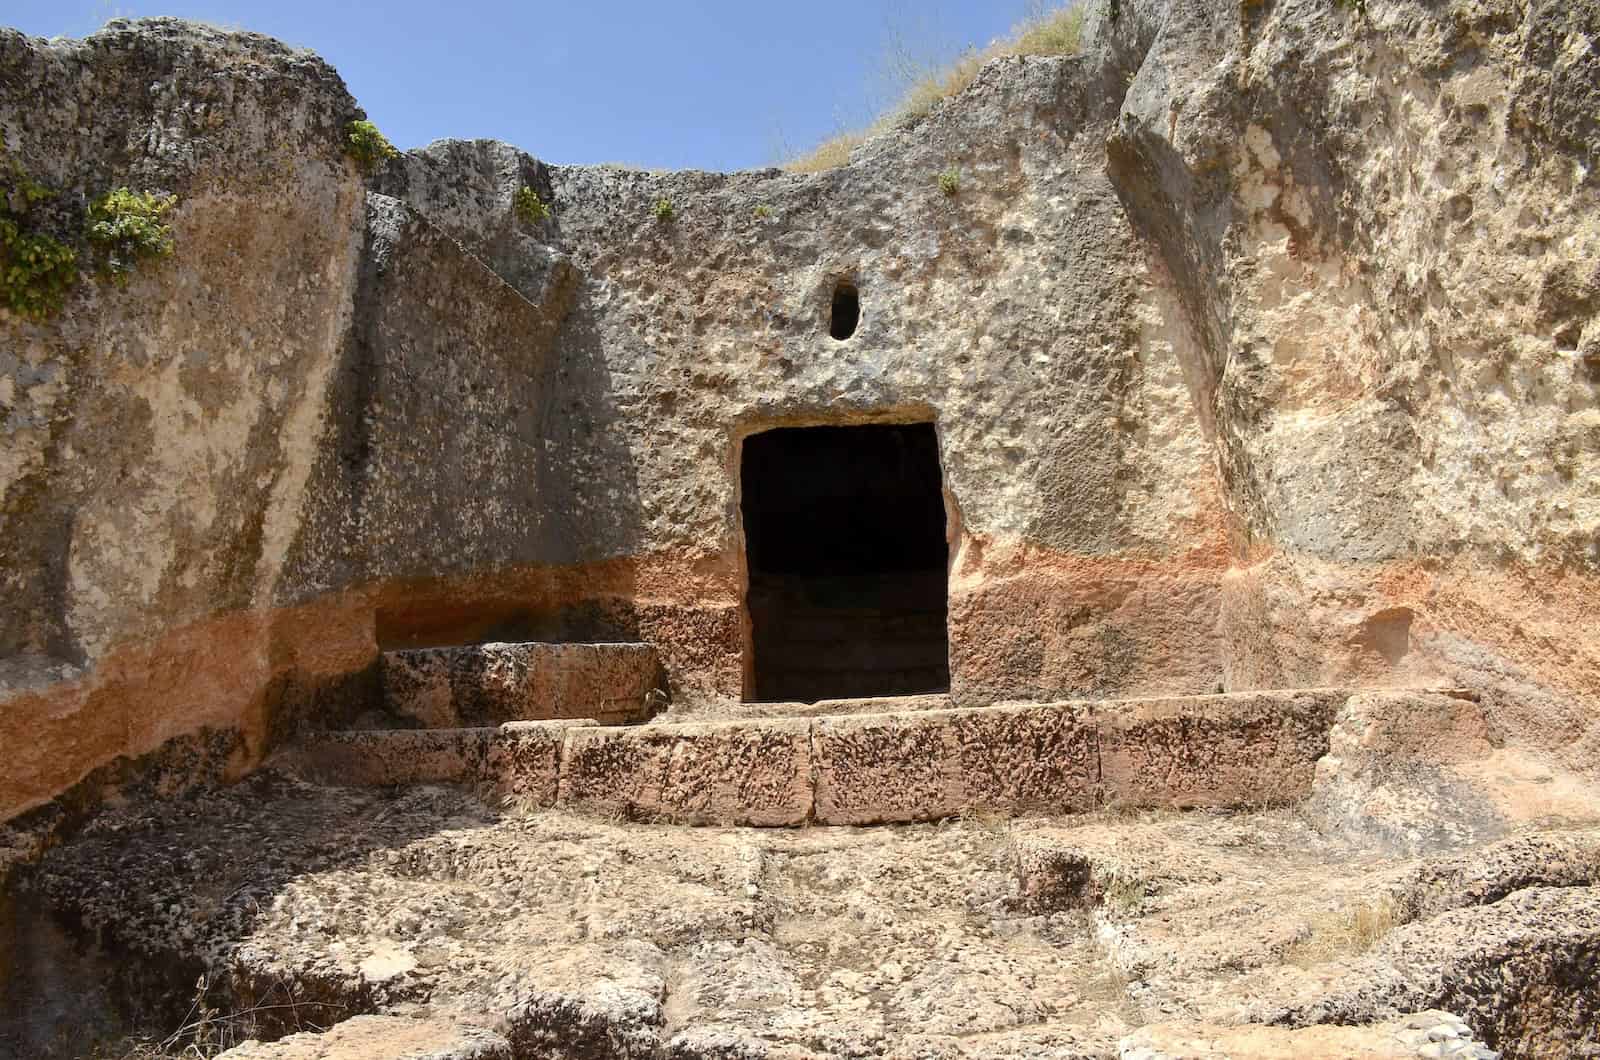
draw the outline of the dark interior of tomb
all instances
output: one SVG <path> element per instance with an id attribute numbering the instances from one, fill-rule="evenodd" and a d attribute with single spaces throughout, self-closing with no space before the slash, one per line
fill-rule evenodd
<path id="1" fill-rule="evenodd" d="M 746 438 L 742 458 L 742 510 L 749 581 L 747 604 L 752 625 L 753 679 L 746 698 L 759 701 L 796 701 L 948 691 L 949 677 L 946 623 L 947 545 L 937 438 L 932 424 L 780 428 Z"/>

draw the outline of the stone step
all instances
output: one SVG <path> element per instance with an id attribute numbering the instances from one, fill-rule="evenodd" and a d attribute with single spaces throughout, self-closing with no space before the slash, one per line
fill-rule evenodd
<path id="1" fill-rule="evenodd" d="M 355 1016 L 323 1032 L 296 1033 L 273 1042 L 246 1041 L 219 1055 L 216 1060 L 511 1060 L 513 1053 L 509 1042 L 500 1035 L 487 1030 L 462 1025 L 447 1018 L 413 1018 L 390 1015 L 371 1014 Z"/>
<path id="2" fill-rule="evenodd" d="M 763 674 L 762 680 L 777 685 L 786 698 L 806 704 L 826 701 L 824 697 L 836 695 L 842 685 L 857 690 L 862 697 L 900 699 L 939 694 L 930 690 L 949 688 L 948 668 L 931 666 L 914 669 L 875 670 L 871 669 L 813 671 L 792 669 L 770 670 Z M 795 713 L 811 715 L 819 712 L 807 709 Z"/>
<path id="3" fill-rule="evenodd" d="M 595 726 L 593 719 L 509 722 L 493 727 L 328 732 L 306 735 L 279 758 L 277 764 L 319 784 L 356 787 L 405 786 L 420 784 L 465 784 L 505 804 L 532 807 L 550 806 L 556 802 L 565 733 L 569 728 Z"/>
<path id="4" fill-rule="evenodd" d="M 615 725 L 643 720 L 650 716 L 655 700 L 665 703 L 665 678 L 653 647 L 638 643 L 488 643 L 474 645 L 389 651 L 382 655 L 380 666 L 384 702 L 389 713 L 414 720 L 426 728 L 480 727 L 512 722 L 585 718 Z"/>
<path id="5" fill-rule="evenodd" d="M 659 723 L 786 717 L 814 717 L 828 715 L 863 714 L 884 714 L 954 709 L 955 703 L 947 692 L 874 697 L 830 698 L 813 701 L 780 700 L 742 703 L 730 708 L 673 707 L 655 720 Z"/>
<path id="6" fill-rule="evenodd" d="M 335 733 L 306 737 L 282 762 L 328 784 L 466 783 L 529 808 L 556 805 L 629 819 L 682 823 L 770 826 L 853 825 L 931 821 L 969 813 L 1077 813 L 1109 805 L 1258 808 L 1297 801 L 1309 793 L 1316 763 L 1328 751 L 1330 726 L 1350 691 L 1314 689 L 1104 701 L 1086 701 L 802 717 L 752 718 L 615 727 L 580 721 L 509 724 L 494 728 Z M 1422 691 L 1368 692 L 1363 695 L 1416 696 Z"/>

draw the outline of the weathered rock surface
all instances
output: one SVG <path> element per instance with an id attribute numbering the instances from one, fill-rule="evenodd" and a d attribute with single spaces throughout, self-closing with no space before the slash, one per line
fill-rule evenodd
<path id="1" fill-rule="evenodd" d="M 1489 1044 L 1512 1056 L 1548 1057 L 1581 1056 L 1600 1047 L 1600 995 L 1592 974 L 1600 957 L 1600 890 L 1590 886 L 1571 888 L 1527 887 L 1486 908 L 1454 910 L 1426 923 L 1400 927 L 1365 957 L 1293 974 L 1277 974 L 1270 985 L 1257 978 L 1247 979 L 1215 1004 L 1214 1010 L 1252 1021 L 1302 1025 L 1329 1022 L 1359 1022 L 1424 1007 L 1445 1007 L 1463 1016 Z"/>
<path id="2" fill-rule="evenodd" d="M 1531 834 L 1427 862 L 1401 858 L 1320 834 L 1295 813 L 1116 812 L 1071 819 L 968 820 L 890 828 L 761 830 L 629 824 L 560 812 L 498 814 L 462 791 L 426 786 L 398 793 L 310 786 L 264 772 L 230 789 L 108 811 L 94 828 L 48 854 L 28 880 L 29 932 L 60 923 L 91 934 L 131 975 L 118 990 L 139 992 L 143 1017 L 162 1035 L 183 1020 L 201 972 L 236 1034 L 267 1038 L 368 1013 L 418 1022 L 363 1022 L 332 1038 L 293 1037 L 243 1056 L 363 1056 L 336 1049 L 392 1033 L 447 1042 L 461 1025 L 499 1034 L 517 1057 L 1094 1057 L 1185 1055 L 1183 1042 L 1267 1057 L 1285 1043 L 1420 1057 L 1443 1041 L 1474 1057 L 1473 1038 L 1511 1056 L 1581 1055 L 1594 1025 L 1595 857 L 1600 837 L 1593 829 Z M 4 1003 L 29 1005 L 49 981 L 14 961 L 46 950 L 0 945 Z M 1038 886 L 1042 852 L 1079 858 L 1100 886 L 1090 894 Z M 1402 910 L 1365 940 L 1337 931 L 1341 914 L 1389 893 Z M 1408 1029 L 1406 1016 L 1433 1007 L 1456 1013 L 1468 1030 L 1442 1015 Z M 1363 1025 L 1288 1033 L 1321 1021 Z M 1237 1026 L 1244 1018 L 1284 1027 Z"/>
<path id="3" fill-rule="evenodd" d="M 511 1045 L 498 1035 L 441 1021 L 379 1016 L 358 1016 L 336 1025 L 327 1032 L 294 1034 L 271 1044 L 248 1041 L 219 1055 L 218 1060 L 512 1060 Z"/>
<path id="4" fill-rule="evenodd" d="M 275 760 L 279 767 L 322 783 L 365 785 L 453 783 L 530 806 L 557 805 L 630 820 L 766 826 L 851 825 L 938 820 L 959 815 L 1086 812 L 1108 806 L 1253 808 L 1299 802 L 1310 792 L 1335 713 L 1351 694 L 1336 689 L 1160 699 L 913 710 L 896 713 L 595 726 L 592 721 L 514 722 L 498 727 L 350 731 L 309 734 Z M 1395 697 L 1401 704 L 1430 694 L 1405 692 Z"/>
<path id="5" fill-rule="evenodd" d="M 1124 2 L 1090 5 L 1082 57 L 993 62 L 968 90 L 826 173 L 659 174 L 548 165 L 505 144 L 445 142 L 403 156 L 366 181 L 340 148 L 355 105 L 327 65 L 263 38 L 163 21 L 117 22 L 85 42 L 0 37 L 6 155 L 61 191 L 64 224 L 96 193 L 122 183 L 176 192 L 176 257 L 121 289 L 82 284 L 53 322 L 1 321 L 0 578 L 13 604 L 0 619 L 0 733 L 22 752 L 0 778 L 0 818 L 42 805 L 119 758 L 135 759 L 205 727 L 239 734 L 232 772 L 248 769 L 303 718 L 325 723 L 370 707 L 380 650 L 496 640 L 641 640 L 657 648 L 674 698 L 723 710 L 747 688 L 736 476 L 742 438 L 780 424 L 934 420 L 950 514 L 949 657 L 954 702 L 1441 682 L 1480 692 L 1487 734 L 1592 771 L 1600 717 L 1600 653 L 1584 622 L 1599 588 L 1596 92 L 1595 2 Z M 862 293 L 861 327 L 842 343 L 826 333 L 831 289 L 845 278 Z M 553 205 L 551 220 L 527 225 L 510 208 L 524 185 Z M 940 193 L 938 172 L 961 169 L 960 194 Z"/>
<path id="6" fill-rule="evenodd" d="M 463 647 L 384 652 L 380 665 L 384 711 L 428 728 L 493 725 L 508 722 L 585 718 L 611 724 L 646 720 L 654 696 L 666 699 L 655 650 L 643 644 L 586 644 L 490 643 Z"/>
<path id="7" fill-rule="evenodd" d="M 290 686 L 340 677 L 365 665 L 344 638 L 313 630 L 317 608 L 295 615 L 262 607 L 281 573 L 314 460 L 325 386 L 349 322 L 361 244 L 363 188 L 340 146 L 344 121 L 358 113 L 336 74 L 316 57 L 264 38 L 161 21 L 114 24 L 88 41 L 37 41 L 0 29 L 0 117 L 7 159 L 62 193 L 61 210 L 80 220 L 88 198 L 123 184 L 176 193 L 175 240 L 187 252 L 118 286 L 81 283 L 62 315 L 48 324 L 0 320 L 0 680 L 0 744 L 10 749 L 0 779 L 0 819 L 48 800 L 120 757 L 135 758 L 207 726 L 242 732 L 240 761 L 258 756 L 266 739 L 268 703 L 295 698 Z"/>
<path id="8" fill-rule="evenodd" d="M 317 782 L 349 786 L 392 786 L 422 784 L 466 784 L 487 797 L 528 808 L 550 806 L 556 804 L 567 730 L 595 724 L 587 719 L 539 722 L 513 722 L 493 728 L 357 731 L 315 734 L 303 738 L 277 760 L 290 771 Z"/>
<path id="9" fill-rule="evenodd" d="M 1600 9 L 1590 3 L 1323 4 L 1309 1 L 1271 4 L 1166 6 L 1107 146 L 1111 172 L 1136 228 L 1150 236 L 1185 305 L 1195 343 L 1184 360 L 1198 415 L 1209 424 L 1236 553 L 1220 606 L 1228 686 L 1355 682 L 1373 673 L 1422 674 L 1481 690 L 1493 732 L 1559 752 L 1575 767 L 1592 770 L 1598 668 L 1593 642 L 1572 636 L 1596 590 L 1596 353 L 1595 250 L 1600 236 L 1594 131 Z"/>
<path id="10" fill-rule="evenodd" d="M 1468 1027 L 1451 1013 L 1435 1012 L 1418 1013 L 1407 1018 L 1366 1027 L 1319 1026 L 1294 1030 L 1260 1026 L 1230 1027 L 1200 1024 L 1165 1024 L 1142 1029 L 1122 1041 L 1119 1060 L 1292 1060 L 1303 1057 L 1338 1057 L 1342 1060 L 1412 1060 L 1416 1058 L 1460 1058 L 1464 1060 L 1489 1060 L 1499 1055 L 1476 1042 Z"/>

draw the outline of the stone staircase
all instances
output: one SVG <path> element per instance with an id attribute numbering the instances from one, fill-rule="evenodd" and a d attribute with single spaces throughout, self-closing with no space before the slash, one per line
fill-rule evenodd
<path id="1" fill-rule="evenodd" d="M 1332 720 L 1350 694 L 1335 688 L 953 708 L 946 697 L 928 696 L 818 703 L 809 716 L 738 717 L 707 721 L 651 715 L 658 668 L 652 649 L 638 644 L 494 644 L 387 653 L 382 662 L 387 714 L 425 727 L 318 733 L 304 737 L 277 764 L 316 782 L 358 785 L 462 784 L 519 809 L 563 807 L 627 820 L 744 826 L 861 825 L 933 821 L 971 813 L 1075 814 L 1108 806 L 1257 807 L 1293 802 L 1309 792 L 1316 761 L 1326 753 Z"/>
<path id="2" fill-rule="evenodd" d="M 45 858 L 29 899 L 95 935 L 114 962 L 144 969 L 144 990 L 177 1020 L 199 963 L 207 1005 L 266 1041 L 229 1039 L 228 1060 L 553 1060 L 572 1057 L 707 1060 L 873 1056 L 951 1060 L 1156 1060 L 1189 1055 L 1491 1056 L 1471 1030 L 1515 1039 L 1493 983 L 1457 997 L 1427 987 L 1512 960 L 1560 960 L 1527 982 L 1568 999 L 1564 968 L 1586 966 L 1592 952 L 1596 836 L 1574 833 L 1421 866 L 1319 831 L 1299 803 L 1346 737 L 1382 750 L 1418 726 L 1431 733 L 1462 692 L 1314 689 L 957 707 L 945 695 L 739 705 L 720 718 L 663 708 L 658 659 L 644 644 L 492 644 L 388 653 L 382 660 L 384 702 L 361 730 L 307 733 L 255 776 L 204 797 L 132 806 Z M 1394 954 L 1434 954 L 1415 975 L 1384 953 L 1327 981 L 1287 965 L 1298 947 L 1325 946 L 1339 959 L 1344 919 L 1371 908 L 1395 909 Z M 1270 1000 L 1284 1010 L 1386 977 L 1390 995 L 1351 1009 L 1362 1028 L 1236 1026 L 1237 996 L 1265 996 L 1250 975 L 1285 984 Z M 19 954 L 53 953 L 47 917 L 32 915 Z M 1520 904 L 1469 918 L 1449 910 L 1516 890 Z M 1228 1045 L 1216 1054 L 1192 1054 L 1194 1036 Z"/>

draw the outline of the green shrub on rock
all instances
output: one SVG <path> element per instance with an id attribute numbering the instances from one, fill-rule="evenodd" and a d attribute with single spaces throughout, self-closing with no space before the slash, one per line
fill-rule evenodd
<path id="1" fill-rule="evenodd" d="M 29 213 L 35 205 L 56 197 L 50 189 L 30 179 L 16 162 L 0 158 L 0 304 L 11 311 L 33 320 L 42 320 L 59 311 L 66 293 L 78 280 L 77 253 L 71 246 L 31 227 Z"/>
<path id="2" fill-rule="evenodd" d="M 675 206 L 669 198 L 661 198 L 654 204 L 654 215 L 658 221 L 664 223 L 672 221 L 675 216 Z"/>
<path id="3" fill-rule="evenodd" d="M 354 120 L 347 127 L 346 152 L 364 172 L 369 173 L 382 163 L 401 154 L 370 120 Z"/>
<path id="4" fill-rule="evenodd" d="M 535 224 L 548 220 L 552 214 L 551 209 L 533 188 L 524 186 L 518 190 L 514 198 L 514 209 L 518 218 L 529 224 Z"/>
<path id="5" fill-rule="evenodd" d="M 84 238 L 97 253 L 100 276 L 122 283 L 141 262 L 168 257 L 174 252 L 173 231 L 164 218 L 177 201 L 176 197 L 118 187 L 93 200 L 81 221 L 81 237 L 71 238 L 80 222 L 73 218 L 76 211 L 38 210 L 39 205 L 58 198 L 56 192 L 29 177 L 15 161 L 0 155 L 0 306 L 34 321 L 43 321 L 61 310 L 67 292 L 79 281 L 79 249 Z"/>
<path id="6" fill-rule="evenodd" d="M 164 221 L 164 216 L 176 202 L 176 195 L 160 196 L 150 192 L 134 192 L 123 186 L 103 195 L 90 204 L 85 235 L 104 255 L 102 272 L 122 283 L 140 262 L 171 256 L 174 248 L 171 226 Z"/>
<path id="7" fill-rule="evenodd" d="M 0 216 L 0 299 L 9 310 L 34 320 L 42 320 L 59 311 L 66 292 L 75 284 L 78 276 L 76 251 L 46 235 L 23 231 L 12 217 Z"/>

